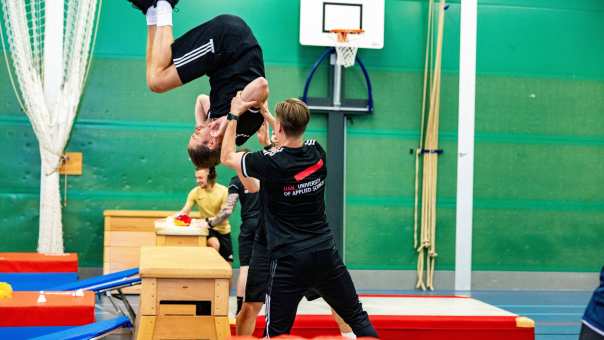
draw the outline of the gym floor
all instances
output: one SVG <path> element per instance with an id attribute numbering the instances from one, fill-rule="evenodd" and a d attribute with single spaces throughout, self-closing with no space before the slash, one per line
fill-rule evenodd
<path id="1" fill-rule="evenodd" d="M 536 324 L 535 334 L 537 340 L 576 340 L 578 337 L 582 316 L 590 297 L 593 292 L 583 291 L 487 291 L 482 292 L 472 292 L 472 296 L 480 300 L 534 320 Z"/>
<path id="2" fill-rule="evenodd" d="M 582 315 L 592 293 L 588 291 L 474 291 L 469 293 L 465 292 L 456 294 L 469 295 L 474 298 L 514 313 L 530 318 L 535 321 L 536 326 L 535 333 L 535 340 L 574 340 L 578 338 Z M 115 311 L 108 301 L 104 298 L 102 303 L 97 305 L 97 319 L 101 320 L 110 318 L 115 315 Z M 359 291 L 359 294 L 407 294 L 422 295 L 415 291 Z M 129 334 L 119 333 L 108 337 L 105 339 L 120 340 L 131 339 Z M 450 295 L 456 293 L 449 291 L 437 291 L 424 294 L 428 295 Z M 130 296 L 133 307 L 138 311 L 138 296 Z M 235 300 L 232 296 L 230 310 L 235 310 Z"/>

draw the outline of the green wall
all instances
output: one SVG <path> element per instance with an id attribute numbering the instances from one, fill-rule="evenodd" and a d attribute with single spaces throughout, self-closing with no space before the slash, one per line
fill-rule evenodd
<path id="1" fill-rule="evenodd" d="M 604 258 L 604 198 L 602 193 L 604 140 L 604 70 L 599 63 L 604 57 L 604 5 L 601 1 L 492 0 L 479 2 L 476 120 L 474 266 L 476 270 L 597 271 Z M 64 210 L 65 250 L 79 252 L 82 266 L 100 266 L 102 261 L 102 211 L 106 209 L 178 209 L 195 180 L 184 147 L 192 128 L 194 96 L 209 89 L 206 78 L 166 94 L 152 94 L 146 88 L 144 76 L 145 23 L 143 17 L 124 1 L 105 1 L 91 73 L 68 150 L 84 152 L 84 176 L 68 178 L 68 205 Z M 348 124 L 346 261 L 352 269 L 415 269 L 416 258 L 412 246 L 412 221 L 414 158 L 408 151 L 417 145 L 427 5 L 425 1 L 386 0 L 386 24 L 385 49 L 378 51 L 360 51 L 373 79 L 376 104 L 375 115 L 355 119 Z M 174 18 L 176 35 L 217 14 L 227 12 L 241 15 L 253 28 L 264 49 L 273 104 L 280 99 L 300 95 L 306 74 L 321 49 L 298 46 L 298 0 L 224 1 L 183 2 Z M 37 144 L 27 120 L 18 108 L 3 65 L 0 75 L 0 171 L 0 251 L 34 251 L 37 239 L 39 164 Z M 438 269 L 453 270 L 454 261 L 457 112 L 459 48 L 459 1 L 454 1 L 447 12 L 443 65 L 441 140 L 445 152 L 439 160 L 438 241 Z M 315 115 L 307 135 L 326 144 L 325 116 Z M 351 97 L 364 94 L 359 72 L 349 71 L 346 91 Z M 325 72 L 320 73 L 311 92 L 324 93 Z M 233 173 L 221 166 L 218 180 L 225 184 Z M 237 210 L 231 220 L 236 232 L 239 221 Z"/>

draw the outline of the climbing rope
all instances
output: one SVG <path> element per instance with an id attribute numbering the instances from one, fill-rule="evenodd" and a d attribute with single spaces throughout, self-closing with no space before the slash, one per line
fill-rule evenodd
<path id="1" fill-rule="evenodd" d="M 436 247 L 436 202 L 438 170 L 438 157 L 443 151 L 438 149 L 439 145 L 440 94 L 441 82 L 442 50 L 444 27 L 444 20 L 446 5 L 444 0 L 440 0 L 438 7 L 438 16 L 436 46 L 434 57 L 432 57 L 434 48 L 433 29 L 434 20 L 432 14 L 433 9 L 432 0 L 429 1 L 428 32 L 424 76 L 424 86 L 423 90 L 419 145 L 416 151 L 416 170 L 415 193 L 414 222 L 414 248 L 418 251 L 417 274 L 417 281 L 416 288 L 424 290 L 434 290 L 434 273 L 437 254 Z M 420 157 L 422 162 L 421 209 L 421 214 L 419 214 L 418 202 L 420 196 L 419 187 Z M 424 123 L 426 114 L 426 105 L 428 101 L 427 125 Z M 418 221 L 419 223 L 419 238 L 418 235 Z"/>

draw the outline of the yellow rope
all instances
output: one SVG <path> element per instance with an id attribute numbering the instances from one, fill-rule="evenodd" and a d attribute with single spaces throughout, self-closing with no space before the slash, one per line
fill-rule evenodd
<path id="1" fill-rule="evenodd" d="M 421 151 L 423 149 L 425 116 L 427 93 L 428 79 L 428 75 L 432 51 L 432 24 L 433 0 L 429 0 L 428 13 L 427 38 L 425 55 L 424 76 L 424 81 L 422 97 L 422 105 L 420 119 L 420 135 L 418 143 L 418 147 L 415 151 L 415 185 L 414 208 L 414 240 L 413 247 L 418 248 L 418 237 L 417 233 L 418 225 L 418 211 L 419 189 L 419 167 Z"/>
<path id="2" fill-rule="evenodd" d="M 436 48 L 434 59 L 434 69 L 430 83 L 428 119 L 425 136 L 425 141 L 423 141 L 423 116 L 425 108 L 426 89 L 428 85 L 427 71 L 424 72 L 424 95 L 422 105 L 422 120 L 420 138 L 420 148 L 416 153 L 416 174 L 419 174 L 419 155 L 424 149 L 429 151 L 424 153 L 422 158 L 423 164 L 420 226 L 421 244 L 417 245 L 416 228 L 414 224 L 414 245 L 418 252 L 418 268 L 417 273 L 418 279 L 416 287 L 422 289 L 434 289 L 434 273 L 437 254 L 436 249 L 436 207 L 438 168 L 438 156 L 435 152 L 438 148 L 439 140 L 438 136 L 440 113 L 440 96 L 443 34 L 444 30 L 444 0 L 440 0 L 438 22 Z M 427 45 L 431 47 L 432 41 L 432 28 L 427 29 L 430 34 Z M 432 25 L 431 13 L 429 15 L 429 24 Z M 416 198 L 419 194 L 419 190 L 416 186 Z M 417 223 L 417 217 L 414 213 L 414 222 Z M 429 57 L 425 61 L 428 64 Z"/>

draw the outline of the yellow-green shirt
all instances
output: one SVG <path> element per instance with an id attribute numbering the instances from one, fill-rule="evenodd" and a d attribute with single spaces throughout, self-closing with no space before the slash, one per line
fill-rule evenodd
<path id="1" fill-rule="evenodd" d="M 214 186 L 206 188 L 202 188 L 198 186 L 191 190 L 187 198 L 185 208 L 190 209 L 195 205 L 197 205 L 202 219 L 215 217 L 219 213 L 222 207 L 227 204 L 228 189 L 224 186 L 217 183 Z M 213 227 L 213 229 L 223 235 L 230 233 L 231 228 L 227 218 L 224 221 Z"/>

